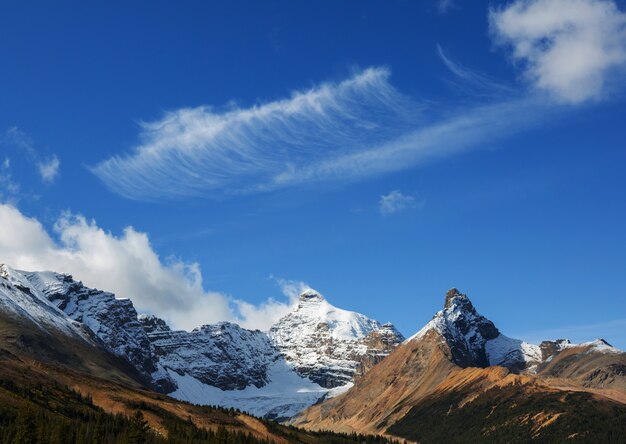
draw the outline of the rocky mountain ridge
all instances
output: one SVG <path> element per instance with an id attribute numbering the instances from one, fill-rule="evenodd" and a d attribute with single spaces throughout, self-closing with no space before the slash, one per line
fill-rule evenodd
<path id="1" fill-rule="evenodd" d="M 93 338 L 108 351 L 127 360 L 157 390 L 185 400 L 207 404 L 217 404 L 245 409 L 261 416 L 287 417 L 325 397 L 332 396 L 348 388 L 355 378 L 381 359 L 404 339 L 390 324 L 383 325 L 362 315 L 335 308 L 314 291 L 303 294 L 294 316 L 287 316 L 272 328 L 272 334 L 245 329 L 235 324 L 225 322 L 199 327 L 190 332 L 171 330 L 165 321 L 153 316 L 138 315 L 131 301 L 127 299 L 118 299 L 111 293 L 86 287 L 69 275 L 51 272 L 21 272 L 3 266 L 26 290 L 37 294 L 45 306 L 61 319 L 56 322 L 64 329 L 70 324 L 88 338 Z M 303 311 L 310 313 L 317 300 L 323 300 L 325 309 L 316 317 L 306 318 L 316 326 L 309 331 L 310 324 L 293 322 Z M 309 371 L 300 361 L 292 359 L 288 352 L 301 356 L 311 353 L 309 361 L 316 372 Z M 321 336 L 310 337 L 321 330 L 333 338 L 330 343 L 319 344 L 320 350 L 315 350 L 315 342 Z M 300 341 L 291 341 L 288 349 L 279 345 L 278 338 L 297 337 Z M 345 318 L 346 323 L 336 317 L 337 313 Z"/>
<path id="2" fill-rule="evenodd" d="M 573 434 L 590 431 L 575 420 L 575 410 L 595 411 L 600 404 L 611 421 L 618 421 L 626 412 L 626 406 L 614 408 L 614 402 L 626 404 L 626 354 L 601 340 L 580 344 L 573 344 L 566 340 L 545 341 L 539 346 L 504 336 L 492 322 L 478 313 L 467 296 L 452 288 L 446 295 L 445 306 L 421 330 L 398 347 L 383 361 L 368 372 L 346 393 L 311 407 L 292 420 L 294 425 L 315 430 L 323 429 L 349 433 L 357 430 L 390 435 L 422 442 L 455 439 L 454 429 L 470 441 L 488 440 L 498 436 L 497 429 L 516 430 L 528 439 L 542 435 L 561 437 L 564 429 L 571 428 Z M 473 411 L 479 412 L 492 429 L 481 429 L 483 421 L 469 420 Z M 456 418 L 448 426 L 440 427 L 452 418 Z M 529 404 L 525 399 L 532 399 L 535 406 Z"/>
<path id="3" fill-rule="evenodd" d="M 0 269 L 0 313 L 9 319 L 26 319 L 43 332 L 57 331 L 71 338 L 84 355 L 96 350 L 99 362 L 107 362 L 108 358 L 97 350 L 102 349 L 124 359 L 152 388 L 176 398 L 198 404 L 209 404 L 240 408 L 258 416 L 289 418 L 321 400 L 326 400 L 312 408 L 317 421 L 305 422 L 310 427 L 322 426 L 340 431 L 356 430 L 377 433 L 401 418 L 425 396 L 464 368 L 505 367 L 509 372 L 586 390 L 626 390 L 626 355 L 601 340 L 575 345 L 566 340 L 545 341 L 538 346 L 504 336 L 493 323 L 478 313 L 467 296 L 454 289 L 447 292 L 445 305 L 424 328 L 407 340 L 390 324 L 382 324 L 359 314 L 334 307 L 320 294 L 310 289 L 303 293 L 294 309 L 267 332 L 248 330 L 230 322 L 206 325 L 189 332 L 172 330 L 165 321 L 154 316 L 138 315 L 132 303 L 104 291 L 88 288 L 68 275 L 49 272 L 20 272 L 3 265 Z M 140 381 L 124 369 L 118 378 Z M 62 358 L 71 361 L 71 351 Z M 89 357 L 83 363 L 89 365 Z"/>

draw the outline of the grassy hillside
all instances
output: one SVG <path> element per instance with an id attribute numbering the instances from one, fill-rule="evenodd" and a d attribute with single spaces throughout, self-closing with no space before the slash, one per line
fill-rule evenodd
<path id="1" fill-rule="evenodd" d="M 534 386 L 522 383 L 498 384 L 483 391 L 475 391 L 474 387 L 435 393 L 427 397 L 416 405 L 399 421 L 389 427 L 388 433 L 423 443 L 460 442 L 466 443 L 495 442 L 521 443 L 530 442 L 579 442 L 612 443 L 622 442 L 626 432 L 626 405 L 584 392 L 538 389 Z"/>
<path id="2" fill-rule="evenodd" d="M 99 381 L 83 375 L 67 373 L 65 369 L 58 369 L 35 362 L 26 363 L 5 357 L 0 360 L 0 443 L 15 444 L 145 444 L 262 443 L 344 444 L 365 443 L 391 443 L 387 438 L 358 435 L 344 435 L 324 432 L 314 433 L 249 416 L 233 409 L 192 405 L 155 393 L 104 381 Z M 99 404 L 93 397 L 100 400 L 116 400 Z M 70 387 L 74 383 L 80 390 Z"/>

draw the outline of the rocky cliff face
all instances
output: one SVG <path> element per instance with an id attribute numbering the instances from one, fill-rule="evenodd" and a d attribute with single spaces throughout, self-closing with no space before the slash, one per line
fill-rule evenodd
<path id="1" fill-rule="evenodd" d="M 357 313 L 339 309 L 329 304 L 323 296 L 311 289 L 301 295 L 295 309 L 272 326 L 268 334 L 273 344 L 300 375 L 307 377 L 321 386 L 327 388 L 339 387 L 353 382 L 355 378 L 362 374 L 389 354 L 405 338 L 390 324 L 382 324 Z"/>
<path id="2" fill-rule="evenodd" d="M 140 316 L 139 320 L 144 327 L 160 365 L 163 368 L 174 371 L 181 375 L 189 375 L 203 383 L 224 390 L 242 390 L 249 386 L 262 387 L 268 383 L 268 367 L 279 358 L 278 352 L 271 344 L 267 335 L 258 330 L 254 331 L 244 329 L 235 324 L 226 322 L 210 325 L 205 325 L 190 332 L 182 331 L 171 331 L 165 322 L 155 317 Z"/>
<path id="3" fill-rule="evenodd" d="M 485 367 L 489 365 L 489 358 L 485 347 L 488 341 L 496 338 L 501 334 L 491 321 L 478 314 L 468 297 L 455 289 L 450 289 L 446 295 L 444 309 L 438 312 L 427 325 L 409 340 L 414 340 L 423 336 L 427 331 L 434 330 L 442 336 L 451 349 L 453 362 L 462 367 L 474 366 L 479 367 Z"/>
<path id="4" fill-rule="evenodd" d="M 500 333 L 493 322 L 478 313 L 469 299 L 466 295 L 453 288 L 447 292 L 445 302 L 444 309 L 438 312 L 431 321 L 409 340 L 418 339 L 431 330 L 437 332 L 449 346 L 452 354 L 452 362 L 461 367 L 486 367 L 490 365 L 500 365 L 517 372 L 524 371 L 534 371 L 536 367 L 542 360 L 542 352 L 539 346 L 515 339 L 510 338 Z"/>
<path id="5" fill-rule="evenodd" d="M 112 293 L 86 287 L 81 282 L 73 280 L 72 275 L 49 272 L 23 272 L 22 274 L 32 286 L 42 293 L 47 299 L 70 318 L 89 328 L 104 344 L 109 351 L 125 358 L 139 371 L 148 377 L 157 369 L 149 338 L 137 318 L 137 313 L 130 299 L 116 299 Z"/>
<path id="6" fill-rule="evenodd" d="M 20 306 L 35 301 L 37 310 L 45 312 L 40 321 L 44 324 L 56 323 L 58 328 L 79 335 L 127 361 L 157 390 L 193 402 L 225 405 L 253 410 L 256 415 L 289 416 L 325 397 L 332 396 L 350 386 L 354 380 L 380 361 L 404 339 L 391 324 L 383 325 L 362 315 L 333 307 L 318 293 L 311 291 L 304 293 L 294 311 L 274 326 L 269 333 L 248 330 L 231 323 L 221 323 L 199 327 L 190 332 L 171 330 L 165 321 L 155 316 L 138 315 L 131 301 L 127 299 L 118 299 L 111 293 L 87 287 L 66 274 L 50 272 L 19 272 L 5 267 L 19 301 L 13 309 L 20 310 Z"/>
<path id="7" fill-rule="evenodd" d="M 0 267 L 0 312 L 10 316 L 16 320 L 23 319 L 31 323 L 44 332 L 49 331 L 56 331 L 92 343 L 95 338 L 89 329 L 79 322 L 75 322 L 59 309 L 21 273 L 3 264 Z"/>
<path id="8" fill-rule="evenodd" d="M 145 375 L 140 374 L 127 360 L 109 351 L 106 346 L 89 327 L 71 318 L 53 303 L 20 272 L 0 264 L 0 360 L 3 365 L 10 361 L 27 367 L 51 364 L 59 371 L 70 372 L 81 372 L 86 375 L 118 382 L 130 387 L 145 387 L 148 380 Z"/>

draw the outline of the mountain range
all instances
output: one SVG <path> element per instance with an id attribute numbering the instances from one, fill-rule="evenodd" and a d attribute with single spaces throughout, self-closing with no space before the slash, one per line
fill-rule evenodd
<path id="1" fill-rule="evenodd" d="M 624 431 L 626 420 L 626 354 L 601 339 L 577 345 L 562 339 L 533 344 L 505 336 L 491 321 L 479 314 L 467 296 L 455 289 L 447 291 L 443 308 L 417 333 L 406 340 L 391 323 L 384 324 L 357 313 L 336 308 L 313 289 L 303 292 L 294 308 L 267 331 L 249 330 L 228 322 L 200 326 L 190 332 L 172 330 L 162 318 L 137 313 L 130 299 L 117 299 L 112 293 L 90 288 L 66 274 L 51 272 L 23 272 L 2 264 L 0 270 L 0 352 L 4 365 L 35 362 L 56 374 L 75 375 L 64 379 L 86 381 L 75 387 L 91 393 L 98 384 L 117 384 L 131 391 L 122 396 L 96 390 L 98 402 L 107 408 L 120 409 L 119 398 L 143 396 L 169 406 L 177 400 L 198 405 L 213 405 L 239 409 L 259 417 L 284 421 L 303 429 L 391 436 L 418 442 L 439 442 L 452 436 L 458 441 L 509 440 L 512 435 L 530 439 L 586 439 L 593 435 L 611 439 Z"/>
<path id="2" fill-rule="evenodd" d="M 315 430 L 352 431 L 356 430 L 405 438 L 417 442 L 440 442 L 451 439 L 455 442 L 528 442 L 533 440 L 560 442 L 569 440 L 617 442 L 624 432 L 626 416 L 626 354 L 601 339 L 581 344 L 573 344 L 567 340 L 545 341 L 538 346 L 502 335 L 493 323 L 478 313 L 466 295 L 453 288 L 447 292 L 444 308 L 417 333 L 402 344 L 382 362 L 358 380 L 349 392 L 311 407 L 292 420 L 293 424 Z"/>
<path id="3" fill-rule="evenodd" d="M 127 299 L 116 299 L 112 293 L 86 287 L 69 275 L 50 272 L 24 272 L 2 265 L 0 269 L 0 304 L 15 317 L 27 318 L 44 330 L 74 336 L 88 345 L 102 349 L 124 360 L 133 367 L 145 385 L 175 398 L 199 404 L 239 408 L 259 416 L 282 419 L 290 417 L 323 398 L 333 396 L 350 388 L 354 380 L 392 351 L 405 338 L 390 324 L 382 324 L 357 313 L 339 309 L 330 304 L 318 293 L 310 290 L 303 293 L 293 311 L 283 318 L 267 332 L 245 329 L 235 324 L 226 322 L 198 327 L 190 332 L 171 330 L 165 321 L 154 316 L 138 315 L 131 301 Z"/>

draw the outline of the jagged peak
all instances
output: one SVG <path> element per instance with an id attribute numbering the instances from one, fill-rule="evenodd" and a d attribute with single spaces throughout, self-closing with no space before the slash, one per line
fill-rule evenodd
<path id="1" fill-rule="evenodd" d="M 172 330 L 170 328 L 164 320 L 156 316 L 152 315 L 142 314 L 138 314 L 137 318 L 143 328 L 147 333 L 162 332 L 168 332 Z"/>
<path id="2" fill-rule="evenodd" d="M 454 362 L 463 367 L 470 366 L 484 367 L 488 365 L 488 360 L 484 348 L 486 341 L 496 338 L 501 334 L 491 321 L 477 313 L 469 298 L 457 289 L 453 288 L 446 292 L 444 309 L 436 313 L 432 320 L 417 333 L 406 341 L 423 338 L 428 332 L 434 331 L 446 341 L 451 348 Z"/>
<path id="3" fill-rule="evenodd" d="M 475 309 L 472 303 L 466 294 L 462 293 L 456 288 L 452 288 L 446 292 L 446 295 L 444 307 L 444 313 L 448 314 L 451 312 L 459 310 L 469 312 L 475 315 L 477 314 Z"/>
<path id="4" fill-rule="evenodd" d="M 452 305 L 454 299 L 458 297 L 461 297 L 466 296 L 461 293 L 460 292 L 457 288 L 453 287 L 446 292 L 446 296 L 445 301 L 444 308 L 447 308 Z"/>
<path id="5" fill-rule="evenodd" d="M 213 334 L 223 332 L 253 332 L 259 330 L 250 330 L 243 327 L 236 323 L 228 321 L 220 321 L 215 323 L 202 325 L 193 329 L 192 332 L 199 333 L 201 332 Z"/>
<path id="6" fill-rule="evenodd" d="M 325 301 L 325 299 L 320 293 L 313 289 L 307 289 L 302 292 L 299 297 L 299 301 L 302 302 L 312 302 Z"/>
<path id="7" fill-rule="evenodd" d="M 9 279 L 11 275 L 15 275 L 15 270 L 6 264 L 2 263 L 1 265 L 0 263 L 0 277 L 2 277 L 6 279 Z"/>

